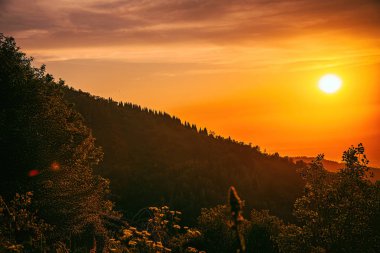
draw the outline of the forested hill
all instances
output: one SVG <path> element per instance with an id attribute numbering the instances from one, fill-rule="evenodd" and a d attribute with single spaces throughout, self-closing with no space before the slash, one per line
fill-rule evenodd
<path id="1" fill-rule="evenodd" d="M 84 92 L 65 88 L 65 97 L 83 116 L 86 124 L 91 128 L 98 144 L 104 149 L 104 161 L 95 171 L 111 180 L 111 189 L 118 207 L 132 214 L 144 207 L 156 205 L 168 205 L 175 209 L 185 211 L 185 217 L 192 219 L 198 215 L 201 208 L 225 203 L 226 197 L 226 190 L 231 185 L 236 186 L 245 201 L 248 208 L 270 209 L 274 213 L 283 217 L 289 217 L 295 200 L 302 192 L 302 181 L 296 169 L 296 165 L 287 158 L 282 158 L 278 154 L 270 155 L 261 152 L 258 146 L 254 147 L 210 134 L 206 129 L 200 129 L 168 114 L 147 109 L 128 103 L 115 102 L 111 100 L 93 96 Z"/>

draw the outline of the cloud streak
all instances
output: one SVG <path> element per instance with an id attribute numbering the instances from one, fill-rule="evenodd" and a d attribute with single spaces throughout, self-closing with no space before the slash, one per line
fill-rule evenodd
<path id="1" fill-rule="evenodd" d="M 145 1 L 70 1 L 66 0 L 54 1 L 41 0 L 37 1 L 3 1 L 4 11 L 0 16 L 1 21 L 0 30 L 10 34 L 31 34 L 31 31 L 48 31 L 42 35 L 36 34 L 34 46 L 61 46 L 81 46 L 90 44 L 117 45 L 128 43 L 148 44 L 161 43 L 208 42 L 218 44 L 253 43 L 296 36 L 300 34 L 321 33 L 326 31 L 356 34 L 367 36 L 379 35 L 380 15 L 380 5 L 374 1 L 367 0 L 361 1 L 352 0 L 322 1 L 299 0 L 285 1 L 245 1 L 209 0 L 197 1 L 191 0 L 169 1 L 165 0 Z M 45 43 L 47 37 L 51 43 Z"/>
<path id="2" fill-rule="evenodd" d="M 213 64 L 222 71 L 235 68 L 239 62 L 241 70 L 286 64 L 293 69 L 314 68 L 346 64 L 361 63 L 365 60 L 369 64 L 378 62 L 380 38 L 380 3 L 374 0 L 346 0 L 324 1 L 300 0 L 281 1 L 267 0 L 237 0 L 233 1 L 223 0 L 115 0 L 111 1 L 97 0 L 76 1 L 72 0 L 42 0 L 32 1 L 22 0 L 16 1 L 2 0 L 0 4 L 3 10 L 0 15 L 0 31 L 15 37 L 21 45 L 43 61 L 59 61 L 81 59 L 107 59 L 131 62 L 192 62 Z M 329 59 L 320 59 L 320 55 L 330 55 Z M 309 63 L 303 66 L 297 66 L 296 62 Z M 329 62 L 338 58 L 341 62 Z M 197 68 L 189 71 L 203 71 Z"/>

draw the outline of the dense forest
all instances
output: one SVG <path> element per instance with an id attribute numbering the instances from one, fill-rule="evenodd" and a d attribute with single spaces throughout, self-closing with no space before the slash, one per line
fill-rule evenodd
<path id="1" fill-rule="evenodd" d="M 57 81 L 41 67 L 34 67 L 30 58 L 20 51 L 13 38 L 0 35 L 0 140 L 1 150 L 0 207 L 0 252 L 303 252 L 380 252 L 380 182 L 372 180 L 364 148 L 360 143 L 343 152 L 341 169 L 334 173 L 328 172 L 323 165 L 323 155 L 319 155 L 309 165 L 302 162 L 294 163 L 290 158 L 262 152 L 259 147 L 222 137 L 163 112 L 159 112 L 132 104 L 101 98 L 69 87 L 61 80 Z"/>
<path id="2" fill-rule="evenodd" d="M 297 166 L 287 158 L 282 158 L 277 154 L 269 155 L 261 152 L 259 147 L 236 142 L 229 138 L 225 138 L 209 133 L 207 129 L 197 127 L 186 122 L 182 123 L 179 119 L 162 112 L 158 112 L 131 104 L 119 102 L 92 96 L 90 94 L 69 89 L 65 89 L 65 98 L 83 115 L 86 125 L 90 127 L 99 145 L 104 149 L 104 161 L 95 172 L 111 180 L 111 188 L 118 206 L 123 210 L 128 210 L 133 214 L 143 207 L 153 205 L 168 205 L 176 209 L 182 210 L 191 221 L 198 217 L 201 207 L 211 207 L 224 202 L 226 197 L 226 190 L 231 185 L 235 185 L 245 200 L 248 209 L 255 208 L 273 210 L 276 214 L 287 218 L 291 217 L 292 204 L 301 193 L 303 185 L 302 181 L 297 172 Z"/>

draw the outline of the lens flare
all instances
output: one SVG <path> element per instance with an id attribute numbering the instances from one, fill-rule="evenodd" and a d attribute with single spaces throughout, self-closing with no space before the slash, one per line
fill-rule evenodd
<path id="1" fill-rule="evenodd" d="M 35 170 L 31 170 L 28 172 L 28 176 L 31 177 L 33 177 L 39 175 L 40 173 L 40 171 L 38 170 L 33 169 Z"/>
<path id="2" fill-rule="evenodd" d="M 51 170 L 56 171 L 60 169 L 60 164 L 59 163 L 54 161 L 55 162 L 52 162 L 50 166 Z"/>

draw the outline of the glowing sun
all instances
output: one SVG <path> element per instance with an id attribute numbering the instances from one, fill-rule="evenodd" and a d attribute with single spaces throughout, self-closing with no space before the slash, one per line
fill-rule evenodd
<path id="1" fill-rule="evenodd" d="M 319 88 L 324 92 L 329 94 L 337 92 L 341 87 L 342 83 L 342 81 L 337 75 L 331 74 L 327 74 L 323 76 L 322 76 L 319 81 L 318 84 L 319 84 Z"/>

